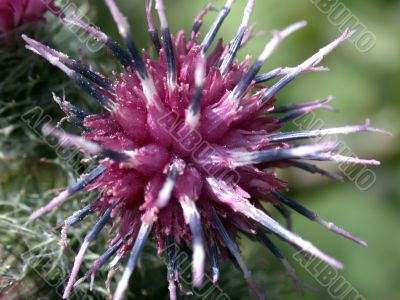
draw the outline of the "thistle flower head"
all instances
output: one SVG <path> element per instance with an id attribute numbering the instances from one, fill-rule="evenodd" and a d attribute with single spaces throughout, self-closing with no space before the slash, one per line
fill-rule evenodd
<path id="1" fill-rule="evenodd" d="M 43 15 L 47 10 L 52 9 L 56 9 L 55 5 L 53 0 L 0 0 L 0 34 L 11 30 L 22 24 L 22 22 L 35 22 L 43 20 Z"/>
<path id="2" fill-rule="evenodd" d="M 99 29 L 74 18 L 63 18 L 65 23 L 79 27 L 105 45 L 124 67 L 124 72 L 109 77 L 95 72 L 65 55 L 23 35 L 28 48 L 38 54 L 63 71 L 104 108 L 104 113 L 92 114 L 64 100 L 56 99 L 70 121 L 82 129 L 82 136 L 76 136 L 47 125 L 43 131 L 60 139 L 64 145 L 79 147 L 85 154 L 99 157 L 98 166 L 33 214 L 31 220 L 37 218 L 63 203 L 77 191 L 99 191 L 98 199 L 66 219 L 61 238 L 66 243 L 67 228 L 81 221 L 88 213 L 97 213 L 100 219 L 86 237 L 78 253 L 63 298 L 69 297 L 74 286 L 89 277 L 93 278 L 97 270 L 114 257 L 111 268 L 116 268 L 123 257 L 129 257 L 113 298 L 118 300 L 123 297 L 145 241 L 151 236 L 156 242 L 160 253 L 167 252 L 167 277 L 171 299 L 176 299 L 176 284 L 179 280 L 178 263 L 174 260 L 171 246 L 190 247 L 192 254 L 192 280 L 194 286 L 201 286 L 205 272 L 209 271 L 215 283 L 219 276 L 218 257 L 231 257 L 240 268 L 251 289 L 262 299 L 262 294 L 253 282 L 249 271 L 241 258 L 236 236 L 240 232 L 262 242 L 280 259 L 294 281 L 298 281 L 282 253 L 272 242 L 269 236 L 276 235 L 301 250 L 339 268 L 342 264 L 273 219 L 262 203 L 271 203 L 288 218 L 288 207 L 330 230 L 365 246 L 365 242 L 321 218 L 284 194 L 288 184 L 279 179 L 271 168 L 292 167 L 338 179 L 338 176 L 318 168 L 308 161 L 329 161 L 371 164 L 379 164 L 375 161 L 346 157 L 335 153 L 336 145 L 329 143 L 296 143 L 296 141 L 334 134 L 346 134 L 364 131 L 381 131 L 366 124 L 318 130 L 287 132 L 281 131 L 287 122 L 317 109 L 332 109 L 328 104 L 331 98 L 300 104 L 276 106 L 276 94 L 298 76 L 306 72 L 327 71 L 318 65 L 324 57 L 352 35 L 352 31 L 346 31 L 337 39 L 294 68 L 279 68 L 264 74 L 259 74 L 261 67 L 283 40 L 307 24 L 303 21 L 273 32 L 272 37 L 253 64 L 249 57 L 240 63 L 234 56 L 252 35 L 248 25 L 255 0 L 249 0 L 236 36 L 229 44 L 219 41 L 212 50 L 211 46 L 234 1 L 228 0 L 220 10 L 216 19 L 203 39 L 197 34 L 204 16 L 212 7 L 208 4 L 197 17 L 190 33 L 180 32 L 175 36 L 170 34 L 163 1 L 155 0 L 155 6 L 160 22 L 161 40 L 152 18 L 153 1 L 146 0 L 146 12 L 150 37 L 157 54 L 154 58 L 144 51 L 140 53 L 133 40 L 128 23 L 113 0 L 105 0 L 128 49 L 124 49 Z M 108 249 L 94 264 L 84 277 L 77 281 L 80 264 L 90 243 L 108 222 L 112 222 L 115 229 Z M 267 87 L 264 83 L 276 77 L 283 77 L 276 83 Z"/>

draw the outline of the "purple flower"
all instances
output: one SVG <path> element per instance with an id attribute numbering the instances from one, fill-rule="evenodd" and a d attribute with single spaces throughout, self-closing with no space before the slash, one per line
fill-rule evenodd
<path id="1" fill-rule="evenodd" d="M 314 166 L 308 161 L 330 161 L 378 165 L 376 160 L 363 160 L 334 153 L 337 145 L 329 143 L 296 145 L 295 141 L 336 134 L 346 134 L 364 131 L 381 132 L 367 124 L 308 131 L 281 132 L 287 122 L 317 109 L 332 109 L 327 104 L 331 98 L 295 105 L 275 106 L 277 93 L 303 72 L 327 71 L 319 64 L 324 57 L 352 35 L 351 31 L 344 32 L 340 37 L 294 68 L 279 68 L 265 74 L 258 75 L 262 66 L 283 39 L 307 24 L 302 21 L 275 32 L 254 64 L 250 64 L 250 57 L 239 63 L 235 58 L 236 52 L 253 36 L 248 24 L 255 0 L 249 0 L 236 36 L 229 44 L 219 41 L 212 50 L 211 46 L 220 26 L 229 13 L 234 0 L 228 0 L 207 34 L 200 43 L 198 32 L 205 14 L 212 8 L 208 4 L 197 17 L 189 35 L 181 31 L 175 37 L 170 34 L 162 0 L 156 0 L 156 8 L 161 25 L 161 39 L 152 19 L 152 1 L 146 0 L 146 12 L 150 36 L 157 55 L 154 59 L 144 51 L 140 53 L 133 40 L 127 21 L 112 0 L 105 0 L 129 51 L 125 50 L 99 29 L 74 18 L 63 18 L 65 24 L 78 27 L 106 46 L 124 67 L 124 72 L 109 77 L 95 72 L 65 55 L 23 35 L 28 48 L 62 70 L 105 109 L 105 113 L 91 114 L 64 100 L 56 99 L 69 121 L 82 128 L 82 136 L 71 135 L 49 125 L 44 127 L 43 133 L 57 137 L 66 146 L 76 146 L 86 154 L 98 156 L 100 164 L 79 181 L 32 214 L 30 220 L 35 219 L 63 203 L 79 190 L 100 192 L 98 199 L 66 219 L 61 238 L 65 245 L 68 227 L 77 223 L 90 213 L 96 213 L 100 220 L 87 235 L 78 253 L 63 298 L 69 297 L 74 286 L 89 277 L 93 279 L 97 270 L 113 257 L 111 269 L 117 268 L 122 258 L 128 256 L 128 261 L 113 298 L 119 300 L 123 296 L 144 244 L 150 235 L 155 239 L 160 253 L 167 252 L 167 277 L 171 299 L 176 299 L 176 284 L 179 280 L 179 262 L 174 260 L 172 246 L 189 247 L 193 253 L 192 278 L 194 286 L 200 286 L 206 271 L 206 260 L 210 263 L 210 271 L 214 282 L 218 281 L 219 274 L 218 259 L 231 257 L 240 268 L 250 287 L 261 299 L 263 295 L 253 282 L 249 271 L 241 258 L 236 239 L 238 231 L 260 241 L 280 259 L 295 283 L 299 282 L 281 251 L 274 245 L 268 236 L 277 235 L 295 247 L 340 269 L 342 264 L 273 219 L 262 204 L 271 203 L 290 221 L 288 207 L 330 230 L 364 246 L 365 242 L 321 218 L 284 194 L 288 184 L 279 179 L 271 168 L 293 167 L 335 178 L 340 177 Z M 113 222 L 114 235 L 107 250 L 94 264 L 84 277 L 77 281 L 78 272 L 85 253 L 90 243 L 108 222 Z M 278 82 L 268 87 L 263 84 L 275 77 L 282 77 Z"/>
<path id="2" fill-rule="evenodd" d="M 43 20 L 43 15 L 46 11 L 50 9 L 55 10 L 56 8 L 52 0 L 0 0 L 0 34 L 11 30 L 21 25 L 24 21 L 35 22 Z"/>

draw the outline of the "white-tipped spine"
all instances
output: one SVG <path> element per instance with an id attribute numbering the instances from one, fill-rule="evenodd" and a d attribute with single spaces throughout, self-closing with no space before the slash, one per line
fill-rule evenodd
<path id="1" fill-rule="evenodd" d="M 185 220 L 185 221 L 190 227 L 192 234 L 192 246 L 193 250 L 192 267 L 192 271 L 193 285 L 197 287 L 201 286 L 202 282 L 203 282 L 204 272 L 205 255 L 204 244 L 201 226 L 201 222 L 200 215 L 197 209 L 194 201 L 186 197 L 180 200 L 180 202 Z"/>
<path id="2" fill-rule="evenodd" d="M 195 129 L 200 121 L 201 105 L 201 101 L 202 93 L 206 75 L 206 60 L 203 54 L 200 52 L 196 66 L 195 73 L 195 93 L 189 108 L 186 113 L 186 118 L 185 122 L 189 127 L 191 131 Z"/>
<path id="3" fill-rule="evenodd" d="M 270 42 L 268 42 L 259 57 L 258 60 L 259 61 L 265 62 L 271 55 L 276 49 L 281 42 L 286 38 L 293 33 L 303 28 L 307 25 L 307 21 L 300 21 L 291 25 L 280 31 L 275 31 L 272 33 L 273 37 Z"/>
<path id="4" fill-rule="evenodd" d="M 81 264 L 82 264 L 85 253 L 88 248 L 89 244 L 89 241 L 85 240 L 84 240 L 78 253 L 75 259 L 73 267 L 66 287 L 63 294 L 63 299 L 67 299 L 70 295 L 77 277 Z"/>
<path id="5" fill-rule="evenodd" d="M 125 293 L 128 287 L 129 280 L 136 266 L 136 264 L 145 242 L 152 228 L 153 222 L 147 223 L 148 222 L 143 222 L 138 234 L 134 245 L 131 251 L 131 254 L 127 265 L 120 280 L 119 281 L 115 292 L 112 300 L 122 300 Z"/>
<path id="6" fill-rule="evenodd" d="M 117 6 L 114 0 L 105 0 L 106 3 L 113 17 L 116 22 L 118 30 L 120 34 L 123 38 L 128 38 L 128 37 L 130 33 L 130 27 L 128 22 L 126 18 L 121 12 Z"/>

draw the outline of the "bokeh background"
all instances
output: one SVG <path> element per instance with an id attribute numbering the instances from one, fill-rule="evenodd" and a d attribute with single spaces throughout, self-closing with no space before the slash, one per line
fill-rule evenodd
<path id="1" fill-rule="evenodd" d="M 280 103 L 299 103 L 332 95 L 337 98 L 332 104 L 339 112 L 318 111 L 316 116 L 328 126 L 362 123 L 368 117 L 374 126 L 391 130 L 393 137 L 367 133 L 341 138 L 358 157 L 379 159 L 382 165 L 371 168 L 376 176 L 376 181 L 369 190 L 360 190 L 354 178 L 346 179 L 344 183 L 333 182 L 320 176 L 289 170 L 281 173 L 282 177 L 290 182 L 290 195 L 318 214 L 368 241 L 370 247 L 362 248 L 325 230 L 317 225 L 293 213 L 294 230 L 345 264 L 345 269 L 338 272 L 366 299 L 400 299 L 400 186 L 400 145 L 399 141 L 400 111 L 400 0 L 377 1 L 350 0 L 341 2 L 376 38 L 376 45 L 366 52 L 361 52 L 350 40 L 321 63 L 332 70 L 327 73 L 303 75 L 277 95 Z M 24 224 L 30 210 L 49 199 L 54 191 L 74 179 L 73 171 L 58 161 L 52 150 L 32 134 L 27 133 L 17 121 L 9 120 L 10 115 L 18 116 L 36 105 L 43 107 L 55 120 L 61 116 L 50 101 L 51 91 L 66 92 L 74 103 L 86 103 L 83 96 L 68 83 L 68 79 L 51 67 L 44 66 L 44 62 L 20 49 L 10 54 L 3 43 L 0 60 L 0 84 L 12 75 L 9 71 L 20 67 L 16 77 L 18 87 L 30 86 L 29 93 L 25 89 L 16 93 L 3 84 L 0 90 L 0 100 L 3 104 L 1 129 L 0 174 L 1 191 L 0 226 L 0 299 L 56 299 L 62 272 L 57 270 L 70 270 L 72 257 L 86 229 L 86 224 L 71 230 L 71 247 L 64 252 L 60 251 L 57 241 L 58 231 L 53 228 L 66 216 L 81 205 L 78 200 L 49 215 L 36 224 Z M 266 33 L 252 40 L 238 55 L 242 59 L 247 54 L 258 55 L 270 36 L 271 31 L 304 18 L 309 26 L 287 39 L 264 65 L 264 72 L 276 67 L 297 65 L 340 34 L 340 20 L 333 24 L 331 15 L 321 12 L 312 0 L 258 0 L 251 20 L 257 23 L 257 30 Z M 280 243 L 302 280 L 315 287 L 318 291 L 306 291 L 298 298 L 292 282 L 285 276 L 281 266 L 267 250 L 244 238 L 241 242 L 245 257 L 257 282 L 264 284 L 267 299 L 330 299 L 328 288 L 317 281 L 292 258 L 293 250 Z M 149 244 L 139 271 L 134 277 L 129 297 L 133 299 L 167 299 L 164 268 L 151 253 L 155 249 Z M 109 70 L 113 68 L 105 52 L 84 55 L 85 47 L 75 40 L 72 34 L 64 30 L 51 17 L 48 26 L 40 25 L 40 36 L 51 44 L 71 54 L 95 62 L 98 68 Z M 206 1 L 165 0 L 171 30 L 174 34 L 181 29 L 189 30 L 196 15 Z M 134 38 L 140 47 L 148 48 L 150 43 L 147 35 L 143 0 L 117 1 L 132 24 Z M 102 0 L 74 1 L 91 21 L 117 39 L 117 31 Z M 225 266 L 220 287 L 233 299 L 251 299 L 240 273 L 229 266 Z M 238 0 L 218 34 L 226 41 L 232 39 L 240 22 L 246 1 Z M 106 291 L 103 287 L 104 274 L 100 274 L 95 292 L 87 294 L 85 284 L 76 298 L 106 299 Z M 99 255 L 107 237 L 105 233 L 89 253 L 88 264 Z M 201 32 L 205 33 L 216 15 L 215 11 L 206 17 Z M 18 254 L 33 251 L 40 260 L 33 263 Z M 341 174 L 340 170 L 333 164 L 328 164 L 329 169 Z M 221 7 L 224 1 L 218 0 L 215 7 Z M 13 105 L 4 109 L 4 103 Z M 49 77 L 54 84 L 49 85 Z M 28 61 L 27 67 L 21 64 Z"/>

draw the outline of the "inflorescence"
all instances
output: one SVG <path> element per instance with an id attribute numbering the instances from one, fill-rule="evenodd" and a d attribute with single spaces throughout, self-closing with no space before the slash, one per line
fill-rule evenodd
<path id="1" fill-rule="evenodd" d="M 129 257 L 114 295 L 115 300 L 122 299 L 145 242 L 152 235 L 160 253 L 174 245 L 189 248 L 192 254 L 192 281 L 194 286 L 201 286 L 206 269 L 206 260 L 210 263 L 209 271 L 214 282 L 219 278 L 219 257 L 231 259 L 241 270 L 251 289 L 262 299 L 263 294 L 252 281 L 250 273 L 240 255 L 236 237 L 239 232 L 261 242 L 280 259 L 295 283 L 299 282 L 283 254 L 269 238 L 273 233 L 293 246 L 337 268 L 341 268 L 342 264 L 273 219 L 262 203 L 270 203 L 290 221 L 289 208 L 332 231 L 366 247 L 365 242 L 322 218 L 285 195 L 287 184 L 278 178 L 271 168 L 292 167 L 334 178 L 340 177 L 313 165 L 309 161 L 328 161 L 377 165 L 377 161 L 343 156 L 335 152 L 337 145 L 332 143 L 297 144 L 293 142 L 330 135 L 355 133 L 364 131 L 383 132 L 366 124 L 308 131 L 280 132 L 289 121 L 319 109 L 330 109 L 329 98 L 302 104 L 275 106 L 277 93 L 298 76 L 306 72 L 322 72 L 328 70 L 318 65 L 323 58 L 352 35 L 352 31 L 346 30 L 341 36 L 296 67 L 276 69 L 264 74 L 259 74 L 261 67 L 285 38 L 306 25 L 304 20 L 272 33 L 272 38 L 252 65 L 250 57 L 239 63 L 235 56 L 254 34 L 249 23 L 255 0 L 248 0 L 239 29 L 232 41 L 226 44 L 220 40 L 211 48 L 220 27 L 229 13 L 234 0 L 227 1 L 201 42 L 199 31 L 205 16 L 214 6 L 207 4 L 196 18 L 189 36 L 180 30 L 176 36 L 171 35 L 166 16 L 163 0 L 155 0 L 155 6 L 160 22 L 161 39 L 152 17 L 153 0 L 146 0 L 146 12 L 149 34 L 155 50 L 154 59 L 145 50 L 141 54 L 134 42 L 128 23 L 113 0 L 105 0 L 127 47 L 127 51 L 99 29 L 74 17 L 61 17 L 64 23 L 82 29 L 108 48 L 125 70 L 121 73 L 114 72 L 111 78 L 96 72 L 89 67 L 24 35 L 28 49 L 38 54 L 63 71 L 104 109 L 104 113 L 92 114 L 66 101 L 55 98 L 69 121 L 82 129 L 82 136 L 72 135 L 50 125 L 43 127 L 44 134 L 55 136 L 66 146 L 77 146 L 83 153 L 98 157 L 98 166 L 30 216 L 32 221 L 62 204 L 79 191 L 98 192 L 98 198 L 66 219 L 62 234 L 62 243 L 67 244 L 67 230 L 91 213 L 98 214 L 99 220 L 85 238 L 77 255 L 63 298 L 68 298 L 73 288 L 87 278 L 94 278 L 96 271 L 109 261 L 112 270 L 117 269 L 123 258 Z M 96 261 L 83 278 L 77 280 L 80 267 L 90 243 L 110 221 L 113 225 L 113 235 L 108 250 Z M 176 285 L 179 281 L 179 264 L 167 253 L 167 277 L 171 299 L 176 299 Z M 274 78 L 281 78 L 267 88 L 265 83 Z"/>

